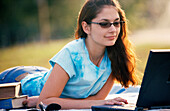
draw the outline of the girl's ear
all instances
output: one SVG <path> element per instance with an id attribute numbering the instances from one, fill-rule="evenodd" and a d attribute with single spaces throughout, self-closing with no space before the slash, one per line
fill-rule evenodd
<path id="1" fill-rule="evenodd" d="M 87 34 L 90 34 L 90 27 L 84 20 L 81 24 L 84 32 Z"/>

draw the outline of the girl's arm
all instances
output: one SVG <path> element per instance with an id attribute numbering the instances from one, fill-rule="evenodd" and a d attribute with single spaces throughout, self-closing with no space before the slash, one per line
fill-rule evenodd
<path id="1" fill-rule="evenodd" d="M 104 100 L 106 98 L 113 86 L 114 82 L 113 74 L 110 74 L 109 78 L 108 79 L 102 88 L 96 95 L 88 97 L 87 99 L 91 99 L 100 100 Z"/>
<path id="2" fill-rule="evenodd" d="M 113 104 L 122 104 L 122 102 L 127 103 L 127 101 L 121 98 L 117 98 L 110 100 L 102 100 L 106 97 L 113 85 L 113 78 L 110 74 L 110 76 L 103 88 L 94 96 L 89 97 L 85 99 L 77 99 L 63 98 L 59 98 L 66 84 L 69 79 L 69 77 L 67 73 L 66 73 L 64 69 L 57 64 L 56 63 L 47 81 L 44 86 L 42 91 L 39 97 L 37 105 L 37 107 L 39 103 L 42 102 L 45 104 L 57 103 L 57 104 L 61 105 L 62 109 L 81 109 L 92 108 L 90 107 L 96 105 Z"/>

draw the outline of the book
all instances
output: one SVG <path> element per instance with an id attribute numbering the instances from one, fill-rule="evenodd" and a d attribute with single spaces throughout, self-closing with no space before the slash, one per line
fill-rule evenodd
<path id="1" fill-rule="evenodd" d="M 23 95 L 21 96 L 20 96 L 13 98 L 0 100 L 0 109 L 9 109 L 16 108 L 20 108 L 24 107 L 22 103 L 23 101 L 27 99 L 27 95 Z"/>
<path id="2" fill-rule="evenodd" d="M 14 98 L 19 96 L 21 92 L 21 82 L 14 82 L 12 83 L 6 83 L 0 84 L 0 100 L 5 99 Z"/>

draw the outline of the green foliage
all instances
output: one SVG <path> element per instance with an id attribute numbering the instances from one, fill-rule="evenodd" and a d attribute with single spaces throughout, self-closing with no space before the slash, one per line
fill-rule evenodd
<path id="1" fill-rule="evenodd" d="M 14 44 L 31 42 L 32 41 L 36 41 L 40 40 L 40 30 L 39 26 L 38 9 L 38 4 L 37 0 L 0 0 L 0 12 L 1 16 L 0 21 L 0 47 L 4 47 L 9 46 Z M 78 15 L 79 10 L 84 0 L 49 0 L 46 2 L 49 9 L 49 16 L 51 31 L 51 39 L 67 38 L 72 36 L 73 35 L 76 24 L 76 20 Z"/>
<path id="2" fill-rule="evenodd" d="M 1 0 L 0 3 L 0 12 L 1 16 L 0 21 L 0 46 L 6 46 L 14 44 L 21 42 L 29 41 L 35 38 L 35 35 L 36 37 L 38 33 L 38 29 L 37 10 L 37 6 L 35 1 L 31 0 L 25 1 L 21 0 L 16 1 L 12 0 Z"/>
<path id="3" fill-rule="evenodd" d="M 0 21 L 0 47 L 4 47 L 20 43 L 25 43 L 33 41 L 39 41 L 41 37 L 41 30 L 40 26 L 41 26 L 39 21 L 38 0 L 0 0 L 0 16 L 1 14 Z M 51 39 L 55 39 L 66 38 L 73 36 L 74 32 L 76 26 L 78 13 L 81 7 L 85 0 L 45 0 L 46 1 L 45 3 L 48 8 L 49 17 L 48 18 L 50 22 L 51 23 L 48 23 L 50 27 Z M 169 0 L 162 0 L 164 1 L 156 0 L 119 0 L 122 7 L 125 11 L 127 17 L 129 21 L 130 30 L 134 30 L 142 28 L 146 28 L 146 27 L 155 25 L 155 24 L 161 15 L 164 11 L 164 7 L 165 7 Z M 46 11 L 42 13 L 46 14 Z M 40 0 L 40 1 L 44 1 L 44 0 Z"/>
<path id="4" fill-rule="evenodd" d="M 67 38 L 73 36 L 77 21 L 77 17 L 81 6 L 82 1 L 80 0 L 60 0 L 62 1 L 58 0 L 58 1 L 51 0 L 49 1 L 50 13 L 50 19 L 52 31 L 52 37 L 51 37 L 52 39 L 63 38 Z"/>

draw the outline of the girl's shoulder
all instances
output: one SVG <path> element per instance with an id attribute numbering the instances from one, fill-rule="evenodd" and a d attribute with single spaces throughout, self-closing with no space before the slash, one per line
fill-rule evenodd
<path id="1" fill-rule="evenodd" d="M 84 38 L 81 38 L 74 40 L 65 45 L 63 48 L 68 50 L 72 52 L 73 51 L 80 51 L 84 49 L 85 45 L 85 39 Z"/>

